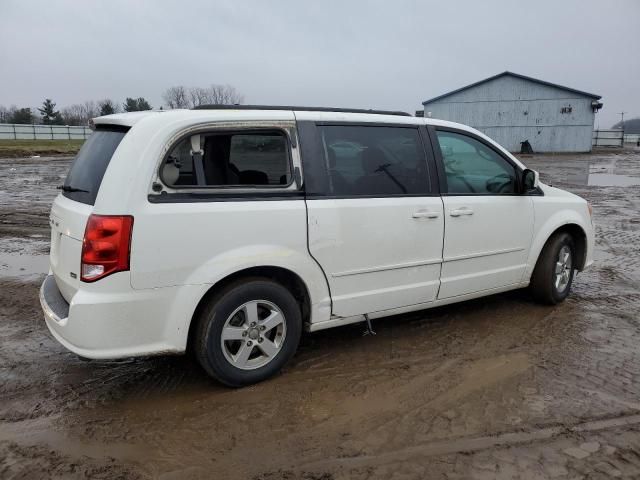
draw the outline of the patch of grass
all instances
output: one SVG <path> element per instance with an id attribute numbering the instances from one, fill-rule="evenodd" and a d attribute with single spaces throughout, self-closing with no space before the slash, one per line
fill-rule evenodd
<path id="1" fill-rule="evenodd" d="M 20 157 L 27 157 L 35 155 L 40 155 L 44 156 L 51 155 L 75 155 L 83 144 L 85 140 L 0 140 L 0 157 L 7 157 L 11 158 Z"/>

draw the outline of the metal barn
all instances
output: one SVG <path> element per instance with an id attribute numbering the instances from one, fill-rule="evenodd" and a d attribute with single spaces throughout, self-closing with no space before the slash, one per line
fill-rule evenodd
<path id="1" fill-rule="evenodd" d="M 423 102 L 425 116 L 467 124 L 481 131 L 498 142 L 510 151 L 517 152 L 521 150 L 521 142 L 528 141 L 535 152 L 591 152 L 595 112 L 602 107 L 600 96 L 507 71 Z"/>

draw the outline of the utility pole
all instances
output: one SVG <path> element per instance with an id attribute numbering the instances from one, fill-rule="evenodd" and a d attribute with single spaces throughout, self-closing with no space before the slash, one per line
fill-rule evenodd
<path id="1" fill-rule="evenodd" d="M 624 129 L 624 114 L 629 112 L 625 112 L 623 111 L 618 113 L 621 115 L 621 127 L 623 131 Z"/>

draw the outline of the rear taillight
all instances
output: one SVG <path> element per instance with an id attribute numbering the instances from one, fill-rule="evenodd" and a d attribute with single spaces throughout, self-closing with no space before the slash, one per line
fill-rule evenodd
<path id="1" fill-rule="evenodd" d="M 81 280 L 85 282 L 93 282 L 106 276 L 116 272 L 129 270 L 130 245 L 133 222 L 133 216 L 118 216 L 90 215 L 86 225 L 83 241 L 81 260 Z"/>

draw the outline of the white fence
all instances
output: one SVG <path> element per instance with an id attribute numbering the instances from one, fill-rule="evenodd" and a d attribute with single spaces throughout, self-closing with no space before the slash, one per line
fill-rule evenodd
<path id="1" fill-rule="evenodd" d="M 640 139 L 640 134 L 624 134 L 624 142 L 625 144 L 629 143 L 639 145 Z"/>
<path id="2" fill-rule="evenodd" d="M 609 130 L 594 130 L 592 140 L 592 146 L 597 147 L 622 147 L 624 142 L 623 134 L 624 134 L 623 130 L 617 129 L 611 129 Z"/>
<path id="3" fill-rule="evenodd" d="M 25 140 L 55 140 L 86 139 L 92 132 L 89 127 L 81 126 L 42 125 L 24 124 L 0 124 L 0 139 Z"/>

